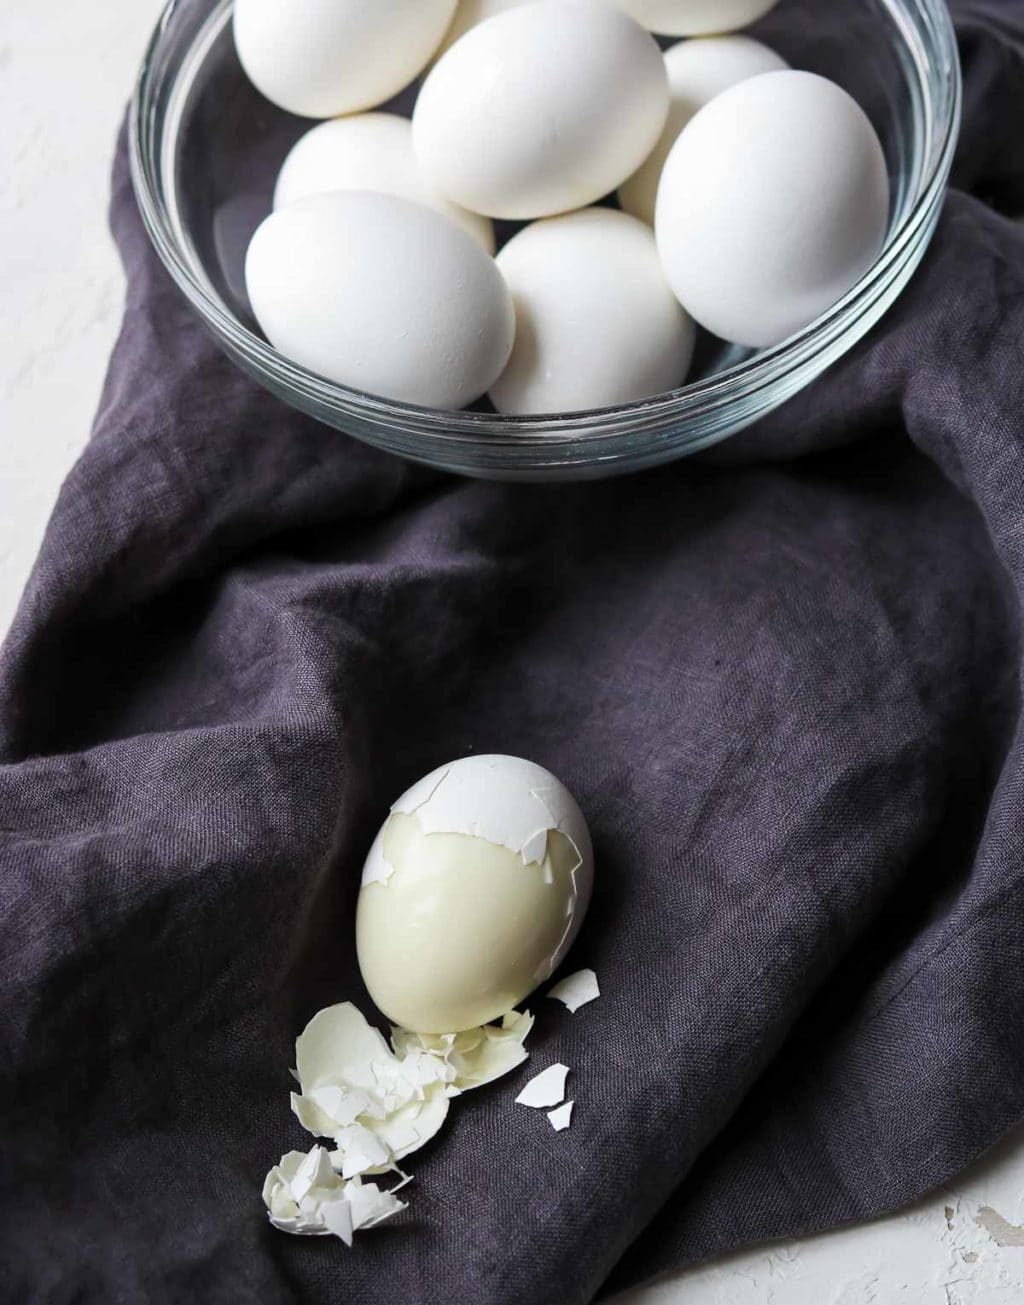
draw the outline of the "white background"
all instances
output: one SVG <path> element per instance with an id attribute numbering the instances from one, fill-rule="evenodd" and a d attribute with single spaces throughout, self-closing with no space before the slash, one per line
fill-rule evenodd
<path id="1" fill-rule="evenodd" d="M 123 282 L 106 226 L 108 174 L 113 142 L 142 48 L 158 9 L 152 0 L 0 0 L 0 347 L 0 634 L 7 629 L 60 482 L 85 440 L 119 319 Z M 1024 1232 L 1009 1225 L 1024 1225 L 1024 1130 L 950 1188 L 894 1219 L 810 1240 L 755 1250 L 681 1275 L 662 1286 L 628 1296 L 631 1305 L 997 1305 L 1024 1305 Z"/>

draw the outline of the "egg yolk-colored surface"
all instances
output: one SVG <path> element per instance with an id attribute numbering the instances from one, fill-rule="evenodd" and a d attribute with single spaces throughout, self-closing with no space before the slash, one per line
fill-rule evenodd
<path id="1" fill-rule="evenodd" d="M 572 872 L 579 858 L 570 840 L 557 831 L 549 831 L 544 861 L 525 864 L 519 854 L 480 838 L 458 834 L 424 834 L 415 815 L 392 813 L 384 829 L 384 857 L 395 869 L 387 881 L 365 884 L 359 896 L 356 925 L 358 959 L 366 986 L 379 1009 L 397 1025 L 421 1033 L 456 1032 L 495 1020 L 521 1001 L 552 972 L 575 909 L 576 893 Z"/>

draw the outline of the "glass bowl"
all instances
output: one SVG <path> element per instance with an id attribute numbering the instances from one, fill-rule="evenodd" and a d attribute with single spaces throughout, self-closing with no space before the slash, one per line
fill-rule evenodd
<path id="1" fill-rule="evenodd" d="M 958 133 L 962 89 L 955 37 L 945 0 L 786 0 L 750 32 L 769 42 L 795 67 L 817 71 L 844 85 L 866 110 L 883 142 L 892 184 L 892 214 L 886 246 L 874 266 L 842 301 L 800 334 L 759 355 L 703 336 L 688 385 L 650 400 L 586 412 L 515 418 L 497 415 L 484 401 L 468 412 L 445 412 L 389 401 L 330 382 L 283 358 L 261 336 L 248 307 L 242 271 L 248 238 L 270 209 L 275 174 L 293 142 L 313 124 L 273 108 L 248 84 L 235 55 L 231 31 L 232 0 L 170 0 L 142 61 L 130 118 L 131 167 L 139 208 L 156 249 L 178 286 L 232 359 L 286 403 L 346 433 L 403 457 L 459 473 L 493 479 L 562 480 L 602 477 L 663 463 L 707 447 L 743 429 L 799 391 L 854 345 L 894 303 L 924 254 L 939 218 Z M 414 86 L 386 108 L 408 113 L 416 95 Z"/>

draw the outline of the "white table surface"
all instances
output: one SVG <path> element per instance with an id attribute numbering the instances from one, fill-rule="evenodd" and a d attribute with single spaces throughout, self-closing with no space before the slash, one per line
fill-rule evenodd
<path id="1" fill-rule="evenodd" d="M 0 633 L 7 629 L 60 483 L 86 438 L 118 323 L 124 281 L 106 226 L 108 171 L 116 131 L 141 50 L 158 11 L 154 0 L 102 0 L 98 3 L 0 0 L 0 245 L 3 274 L 0 322 Z M 750 1250 L 620 1298 L 631 1305 L 978 1305 L 1024 1305 L 1024 1128 L 949 1188 L 894 1218 L 812 1239 Z"/>

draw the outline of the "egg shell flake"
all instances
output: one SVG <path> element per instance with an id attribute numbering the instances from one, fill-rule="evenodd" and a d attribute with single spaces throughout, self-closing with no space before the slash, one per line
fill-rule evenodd
<path id="1" fill-rule="evenodd" d="M 591 969 L 585 969 L 565 977 L 547 992 L 547 998 L 561 1001 L 572 1014 L 601 995 L 596 973 Z"/>
<path id="2" fill-rule="evenodd" d="M 574 1100 L 569 1100 L 559 1107 L 547 1113 L 547 1117 L 553 1129 L 557 1132 L 561 1132 L 569 1128 L 574 1107 Z"/>
<path id="3" fill-rule="evenodd" d="M 319 1011 L 296 1041 L 296 1073 L 301 1091 L 292 1095 L 292 1110 L 301 1124 L 316 1136 L 333 1138 L 336 1148 L 336 1165 L 346 1178 L 369 1172 L 383 1172 L 430 1140 L 441 1129 L 449 1109 L 446 1077 L 439 1066 L 430 1066 L 425 1057 L 398 1058 L 383 1036 L 348 1002 Z"/>
<path id="4" fill-rule="evenodd" d="M 542 1071 L 529 1081 L 516 1098 L 516 1103 L 536 1109 L 545 1109 L 559 1105 L 565 1098 L 566 1081 L 571 1069 L 563 1064 L 557 1063 Z"/>
<path id="5" fill-rule="evenodd" d="M 301 1124 L 317 1137 L 332 1138 L 336 1148 L 329 1159 L 344 1179 L 395 1170 L 395 1164 L 433 1138 L 445 1122 L 452 1098 L 502 1077 L 528 1058 L 524 1043 L 534 1023 L 530 1012 L 511 1011 L 500 1024 L 476 1028 L 457 1034 L 421 1035 L 394 1028 L 391 1046 L 351 1003 L 342 1003 L 316 1013 L 296 1042 L 296 1072 L 301 1093 L 292 1093 L 292 1109 Z M 291 1191 L 301 1188 L 307 1174 L 290 1161 L 287 1178 Z M 291 1153 L 310 1167 L 314 1163 L 300 1153 Z"/>
<path id="6" fill-rule="evenodd" d="M 519 854 L 525 865 L 543 862 L 550 830 L 562 833 L 572 845 L 578 860 L 574 872 L 591 857 L 590 838 L 582 812 L 566 788 L 546 769 L 523 759 L 499 755 L 469 757 L 433 771 L 408 790 L 390 809 L 394 812 L 416 816 L 424 833 L 460 834 L 480 838 Z M 395 870 L 384 858 L 383 829 L 370 849 L 362 883 L 385 882 Z"/>
<path id="7" fill-rule="evenodd" d="M 357 1009 L 348 1002 L 324 1009 L 314 1016 L 296 1042 L 296 1071 L 303 1089 L 338 1078 L 348 1081 L 353 1066 L 371 1066 L 376 1062 L 384 1062 L 393 1056 L 383 1035 L 369 1024 Z"/>
<path id="8" fill-rule="evenodd" d="M 407 1207 L 395 1194 L 408 1179 L 388 1191 L 356 1178 L 346 1181 L 337 1172 L 326 1149 L 317 1144 L 309 1153 L 289 1152 L 268 1173 L 262 1191 L 270 1222 L 281 1231 L 300 1236 L 336 1236 L 351 1247 L 354 1232 L 374 1227 Z"/>

